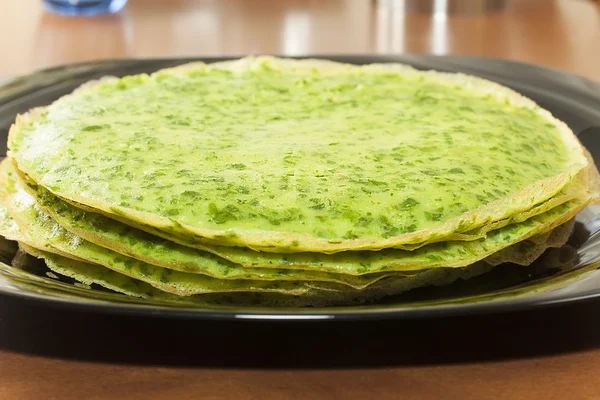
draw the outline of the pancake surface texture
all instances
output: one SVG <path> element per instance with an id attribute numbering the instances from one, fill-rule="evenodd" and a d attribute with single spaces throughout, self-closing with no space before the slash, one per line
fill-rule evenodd
<path id="1" fill-rule="evenodd" d="M 582 147 L 567 127 L 530 101 L 494 83 L 462 75 L 417 71 L 404 66 L 388 65 L 353 66 L 313 60 L 295 61 L 261 57 L 211 65 L 195 64 L 144 75 L 105 80 L 83 88 L 49 106 L 20 116 L 10 132 L 9 151 L 21 171 L 61 198 L 123 220 L 194 238 L 202 243 L 244 247 L 277 253 L 306 251 L 330 253 L 348 250 L 389 248 L 465 232 L 527 210 L 557 194 L 587 164 Z"/>

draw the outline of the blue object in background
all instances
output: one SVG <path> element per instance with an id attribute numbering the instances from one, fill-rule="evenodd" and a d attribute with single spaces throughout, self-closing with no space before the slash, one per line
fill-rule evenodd
<path id="1" fill-rule="evenodd" d="M 122 9 L 126 4 L 128 0 L 43 0 L 44 4 L 49 11 L 64 15 L 83 16 L 90 16 L 109 13 L 115 13 Z"/>

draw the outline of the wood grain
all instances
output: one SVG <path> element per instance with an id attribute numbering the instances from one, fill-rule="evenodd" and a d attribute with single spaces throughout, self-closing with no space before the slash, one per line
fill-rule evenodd
<path id="1" fill-rule="evenodd" d="M 585 354 L 556 356 L 549 358 L 449 366 L 430 366 L 419 368 L 400 368 L 325 370 L 252 370 L 129 366 L 66 361 L 13 354 L 9 359 L 13 367 L 4 375 L 0 395 L 7 399 L 43 399 L 42 394 L 51 394 L 57 399 L 199 399 L 213 400 L 230 399 L 284 400 L 327 399 L 379 399 L 383 400 L 408 399 L 558 399 L 574 398 L 581 399 L 597 399 L 600 392 L 594 383 L 600 355 L 599 351 Z M 27 377 L 17 373 L 26 370 L 31 374 Z M 39 376 L 37 382 L 28 380 Z M 582 373 L 573 374 L 576 369 Z"/>
<path id="2" fill-rule="evenodd" d="M 38 307 L 19 300 L 0 299 L 0 399 L 197 399 L 441 399 L 598 399 L 600 395 L 597 373 L 600 363 L 600 325 L 597 318 L 600 301 L 520 313 L 427 320 L 297 324 L 277 323 L 178 321 L 111 316 Z"/>
<path id="3" fill-rule="evenodd" d="M 42 308 L 0 297 L 0 399 L 197 399 L 474 399 L 600 399 L 600 324 L 597 317 L 599 302 L 514 315 L 409 322 L 318 325 L 256 325 L 139 320 Z M 257 53 L 299 54 L 424 52 L 437 54 L 456 53 L 505 58 L 547 65 L 600 80 L 600 6 L 585 0 L 535 0 L 451 2 L 450 15 L 432 16 L 432 8 L 416 1 L 292 0 L 284 2 L 273 0 L 132 0 L 120 15 L 87 19 L 62 17 L 45 13 L 39 0 L 0 1 L 0 75 L 21 74 L 53 65 L 108 58 L 218 55 Z"/>

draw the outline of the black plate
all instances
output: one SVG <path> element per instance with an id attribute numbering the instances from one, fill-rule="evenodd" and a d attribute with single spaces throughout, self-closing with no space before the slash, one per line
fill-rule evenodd
<path id="1" fill-rule="evenodd" d="M 578 216 L 576 229 L 567 246 L 547 254 L 532 266 L 525 268 L 507 264 L 484 276 L 442 288 L 419 289 L 404 295 L 389 298 L 382 302 L 363 306 L 336 308 L 270 309 L 255 307 L 228 307 L 182 308 L 162 303 L 150 303 L 99 290 L 82 289 L 67 282 L 57 282 L 46 279 L 49 283 L 40 283 L 31 273 L 9 267 L 0 268 L 0 294 L 16 296 L 49 305 L 94 310 L 102 312 L 180 318 L 215 319 L 287 320 L 376 319 L 429 317 L 516 310 L 584 300 L 600 296 L 600 273 L 595 271 L 600 263 L 600 207 L 590 207 Z M 510 87 L 532 99 L 569 125 L 592 154 L 596 162 L 600 162 L 600 84 L 575 76 L 543 67 L 501 60 L 455 56 L 404 55 L 397 56 L 318 56 L 338 61 L 360 64 L 379 62 L 398 62 L 410 64 L 417 68 L 467 73 L 483 77 Z M 123 60 L 88 63 L 52 68 L 12 80 L 0 88 L 0 152 L 4 155 L 7 132 L 16 115 L 34 107 L 48 104 L 86 81 L 106 75 L 120 76 L 151 71 L 196 60 L 209 62 L 223 60 L 228 58 L 202 58 L 198 59 L 169 59 Z"/>

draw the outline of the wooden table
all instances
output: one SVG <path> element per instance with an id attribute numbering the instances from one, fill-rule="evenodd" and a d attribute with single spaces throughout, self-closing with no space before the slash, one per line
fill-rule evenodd
<path id="1" fill-rule="evenodd" d="M 550 399 L 600 399 L 600 330 L 598 302 L 513 314 L 434 320 L 359 323 L 282 324 L 228 323 L 131 319 L 55 310 L 0 296 L 0 399 L 165 398 L 237 399 L 438 399 L 503 398 Z M 313 0 L 271 1 L 132 0 L 120 15 L 87 19 L 67 18 L 44 13 L 38 0 L 0 1 L 0 75 L 20 74 L 51 65 L 106 58 L 215 55 L 254 53 L 304 54 L 429 52 L 438 54 L 458 53 L 507 58 L 548 65 L 600 80 L 600 7 L 592 1 L 574 0 L 475 1 L 448 1 L 449 14 L 422 1 Z"/>

